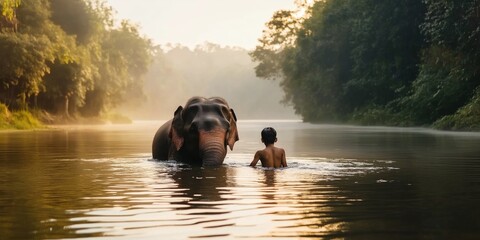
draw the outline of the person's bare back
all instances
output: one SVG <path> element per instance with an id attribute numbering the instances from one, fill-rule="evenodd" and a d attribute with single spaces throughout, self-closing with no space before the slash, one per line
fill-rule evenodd
<path id="1" fill-rule="evenodd" d="M 276 131 L 272 128 L 265 128 L 262 132 L 262 141 L 266 146 L 264 150 L 259 150 L 255 153 L 254 158 L 249 166 L 256 166 L 259 160 L 261 161 L 262 167 L 275 167 L 273 168 L 287 167 L 286 159 L 286 155 L 284 149 L 280 148 L 274 146 L 274 144 L 277 140 L 276 135 Z"/>

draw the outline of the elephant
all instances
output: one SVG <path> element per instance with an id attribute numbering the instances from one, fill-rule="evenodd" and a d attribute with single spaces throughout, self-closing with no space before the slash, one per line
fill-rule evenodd
<path id="1" fill-rule="evenodd" d="M 231 109 L 225 99 L 218 97 L 207 98 L 203 97 L 192 97 L 186 102 L 185 107 L 179 106 L 175 112 L 173 118 L 162 125 L 157 131 L 154 137 L 152 145 L 152 154 L 154 159 L 161 160 L 175 160 L 185 162 L 194 165 L 210 166 L 223 164 L 227 151 L 227 144 L 232 151 L 234 145 L 239 139 L 237 127 L 237 118 L 233 109 Z"/>

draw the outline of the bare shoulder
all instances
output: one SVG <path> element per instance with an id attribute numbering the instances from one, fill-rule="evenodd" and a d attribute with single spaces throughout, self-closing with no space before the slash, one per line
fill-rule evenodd
<path id="1" fill-rule="evenodd" d="M 282 152 L 280 153 L 285 153 L 285 150 L 283 148 L 277 147 L 276 146 L 277 151 Z"/>
<path id="2" fill-rule="evenodd" d="M 260 157 L 264 155 L 264 151 L 266 150 L 257 150 L 255 154 L 255 156 L 256 156 Z"/>

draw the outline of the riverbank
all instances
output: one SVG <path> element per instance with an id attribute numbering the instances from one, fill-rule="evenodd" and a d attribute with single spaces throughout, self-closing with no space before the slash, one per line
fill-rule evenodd
<path id="1" fill-rule="evenodd" d="M 6 106 L 0 103 L 0 130 L 9 129 L 32 129 L 45 128 L 45 126 L 37 117 L 33 116 L 30 112 L 26 111 L 18 111 L 10 112 Z"/>
<path id="2" fill-rule="evenodd" d="M 19 111 L 10 111 L 4 104 L 0 104 L 0 130 L 19 130 L 42 129 L 46 128 L 50 125 L 84 124 L 105 124 L 109 123 L 118 124 L 127 124 L 132 123 L 132 120 L 125 116 L 115 113 L 106 114 L 99 117 L 91 117 L 87 118 L 83 117 L 71 117 L 63 115 L 54 115 L 44 111 L 27 111 L 23 110 Z"/>
<path id="3" fill-rule="evenodd" d="M 68 117 L 64 115 L 54 115 L 42 110 L 34 111 L 17 111 L 11 112 L 5 105 L 0 103 L 0 130 L 16 130 L 43 129 L 49 126 L 70 125 L 92 125 L 115 124 L 128 124 L 133 123 L 131 119 L 123 115 L 116 113 L 110 113 L 97 117 Z M 411 123 L 403 122 L 401 117 L 394 118 L 391 116 L 385 116 L 381 114 L 366 114 L 359 117 L 354 121 L 350 121 L 346 123 L 357 126 L 380 126 L 403 127 L 420 127 L 429 128 L 435 130 L 451 131 L 470 132 L 480 132 L 480 118 L 478 114 L 480 111 L 480 104 L 476 102 L 477 104 L 461 108 L 456 114 L 447 116 L 435 122 L 431 125 L 425 126 L 416 126 Z M 306 121 L 315 124 L 326 124 L 320 122 L 310 121 Z M 395 118 L 396 121 L 390 120 Z"/>

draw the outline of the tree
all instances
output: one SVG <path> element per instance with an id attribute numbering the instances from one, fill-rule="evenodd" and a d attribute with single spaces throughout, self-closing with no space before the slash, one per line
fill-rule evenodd
<path id="1" fill-rule="evenodd" d="M 429 124 L 447 115 L 451 115 L 464 105 L 468 105 L 469 101 L 476 102 L 475 95 L 480 83 L 480 29 L 477 25 L 480 21 L 480 2 L 473 0 L 464 1 L 456 0 L 444 0 L 436 1 L 424 0 L 427 9 L 425 20 L 420 26 L 428 45 L 423 51 L 419 74 L 409 94 L 404 100 L 406 111 L 417 124 Z M 466 116 L 464 111 L 462 116 Z"/>
<path id="2" fill-rule="evenodd" d="M 424 40 L 419 28 L 424 19 L 424 5 L 418 0 L 404 0 L 400 1 L 390 0 L 383 1 L 363 0 L 351 4 L 356 12 L 352 22 L 352 30 L 351 43 L 353 47 L 350 54 L 352 59 L 352 77 L 345 85 L 345 95 L 349 98 L 348 102 L 351 111 L 360 111 L 364 108 L 370 108 L 375 105 L 384 107 L 392 101 L 405 95 L 418 74 L 418 66 L 420 62 L 420 52 L 424 45 Z"/>
<path id="3" fill-rule="evenodd" d="M 258 77 L 266 79 L 279 80 L 282 87 L 285 93 L 284 103 L 293 102 L 293 106 L 297 114 L 302 114 L 305 118 L 304 112 L 302 107 L 300 98 L 294 97 L 298 91 L 293 89 L 290 74 L 293 70 L 288 68 L 293 53 L 295 49 L 297 38 L 299 33 L 302 29 L 304 21 L 309 19 L 311 12 L 311 6 L 304 1 L 296 1 L 297 7 L 295 10 L 282 10 L 274 13 L 271 20 L 266 23 L 266 28 L 263 33 L 255 50 L 250 53 L 252 60 L 258 64 L 255 68 L 255 72 Z"/>
<path id="4" fill-rule="evenodd" d="M 99 32 L 94 21 L 95 17 L 90 8 L 83 0 L 50 0 L 50 4 L 52 11 L 51 20 L 57 30 L 55 35 L 55 39 L 60 40 L 58 45 L 62 50 L 62 54 L 49 64 L 50 72 L 45 78 L 45 85 L 48 90 L 41 94 L 40 98 L 45 109 L 62 114 L 67 117 L 76 114 L 76 109 L 84 105 L 87 91 L 93 89 L 93 77 L 95 69 L 90 60 L 89 48 L 89 44 L 93 44 L 92 37 Z"/>
<path id="5" fill-rule="evenodd" d="M 30 103 L 37 107 L 38 97 L 43 108 L 54 109 L 49 100 L 58 101 L 57 95 L 64 94 L 59 98 L 68 102 L 69 98 L 72 94 L 80 85 L 74 83 L 75 87 L 70 87 L 68 91 L 61 87 L 62 84 L 66 85 L 75 80 L 58 74 L 55 71 L 64 66 L 56 66 L 61 65 L 71 66 L 73 62 L 79 62 L 80 55 L 76 45 L 74 37 L 68 35 L 57 25 L 51 21 L 50 2 L 45 0 L 37 1 L 29 0 L 25 0 L 25 2 L 18 10 L 18 17 L 20 24 L 19 33 L 34 37 L 32 39 L 41 38 L 46 39 L 52 56 L 48 59 L 43 59 L 44 71 L 38 81 L 37 88 Z M 68 104 L 61 109 L 65 109 L 64 114 L 68 116 Z M 62 80 L 52 80 L 52 76 L 59 76 Z M 63 89 L 67 92 L 59 93 L 58 89 Z M 53 87 L 52 82 L 58 84 Z M 48 87 L 53 89 L 47 91 Z"/>
<path id="6" fill-rule="evenodd" d="M 281 83 L 286 93 L 286 100 L 292 102 L 297 112 L 307 121 L 349 121 L 359 113 L 378 106 L 384 108 L 399 97 L 403 97 L 409 88 L 409 84 L 414 80 L 418 72 L 419 54 L 423 41 L 418 26 L 423 20 L 423 5 L 416 0 L 388 1 L 381 2 L 368 0 L 351 1 L 345 0 L 332 0 L 328 1 L 317 1 L 310 7 L 308 16 L 291 32 L 295 34 L 293 45 L 282 38 L 284 30 L 292 20 L 292 16 L 279 17 L 275 15 L 272 21 L 277 25 L 268 25 L 268 30 L 261 39 L 274 39 L 279 41 L 262 41 L 251 56 L 258 62 L 257 75 L 264 78 L 281 77 Z M 270 49 L 281 49 L 275 52 Z M 282 43 L 289 47 L 283 47 Z"/>
<path id="7" fill-rule="evenodd" d="M 75 36 L 77 44 L 82 45 L 86 45 L 94 40 L 93 38 L 98 35 L 105 23 L 102 18 L 107 17 L 111 17 L 112 12 L 109 12 L 108 8 L 100 13 L 96 10 L 92 9 L 103 5 L 93 5 L 89 2 L 84 0 L 50 0 L 51 4 L 52 15 L 51 18 L 54 23 L 58 25 L 69 35 Z M 109 16 L 99 16 L 99 14 L 106 14 Z"/>
<path id="8" fill-rule="evenodd" d="M 120 27 L 106 32 L 99 46 L 101 50 L 99 57 L 93 60 L 95 65 L 98 66 L 98 73 L 94 81 L 94 86 L 93 90 L 87 92 L 86 105 L 82 109 L 83 114 L 91 116 L 95 116 L 106 110 L 117 106 L 126 99 L 127 94 L 133 100 L 143 97 L 143 78 L 147 71 L 152 60 L 155 49 L 150 40 L 140 36 L 137 26 L 131 24 L 127 21 L 122 21 Z"/>
<path id="9" fill-rule="evenodd" d="M 44 89 L 43 78 L 49 71 L 48 63 L 53 61 L 60 51 L 50 37 L 42 33 L 47 32 L 55 36 L 56 30 L 52 24 L 48 20 L 49 15 L 48 10 L 43 7 L 48 6 L 48 2 L 41 0 L 42 1 L 25 0 L 23 4 L 16 10 L 16 16 L 20 26 L 17 32 L 6 32 L 1 34 L 2 50 L 1 67 L 3 68 L 0 79 L 2 84 L 0 92 L 4 93 L 4 101 L 12 108 L 16 108 L 27 109 L 30 97 L 33 97 L 35 103 L 37 95 Z M 36 26 L 29 26 L 30 23 Z"/>
<path id="10" fill-rule="evenodd" d="M 103 111 L 114 106 L 130 92 L 141 95 L 141 76 L 146 72 L 153 50 L 151 42 L 138 34 L 138 27 L 125 22 L 115 29 L 112 10 L 104 1 L 86 0 L 23 0 L 21 6 L 17 0 L 2 0 L 2 19 L 18 20 L 18 30 L 12 31 L 0 24 L 0 69 L 0 100 L 8 104 L 10 108 L 25 108 L 33 106 L 68 116 L 77 115 L 79 109 L 86 111 L 91 110 L 91 116 L 97 116 Z"/>
<path id="11" fill-rule="evenodd" d="M 43 78 L 49 71 L 48 62 L 54 61 L 54 50 L 51 43 L 47 37 L 36 37 L 26 34 L 8 34 L 0 33 L 0 94 L 4 103 L 13 108 L 27 109 L 27 99 L 32 96 L 36 96 L 43 88 Z"/>
<path id="12" fill-rule="evenodd" d="M 258 64 L 255 68 L 257 76 L 268 79 L 274 79 L 283 77 L 281 65 L 284 51 L 293 45 L 295 41 L 297 32 L 299 29 L 299 21 L 294 16 L 294 11 L 283 10 L 275 12 L 271 20 L 266 25 L 267 29 L 263 31 L 263 35 L 259 40 L 259 44 L 256 48 L 250 55 L 254 61 L 258 62 Z"/>

